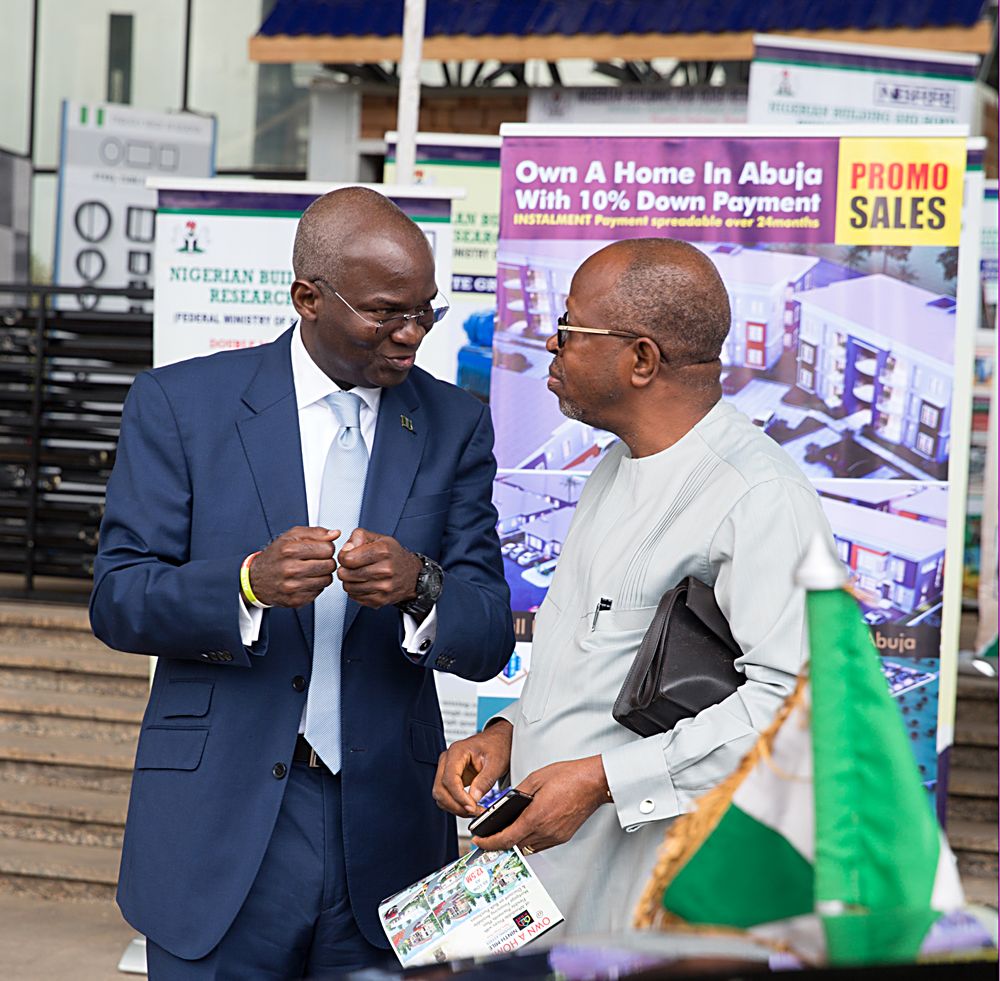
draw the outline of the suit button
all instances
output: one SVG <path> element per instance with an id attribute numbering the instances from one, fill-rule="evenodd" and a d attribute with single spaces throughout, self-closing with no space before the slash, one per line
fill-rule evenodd
<path id="1" fill-rule="evenodd" d="M 210 659 L 210 655 L 209 652 L 203 652 L 200 652 L 200 657 L 204 659 Z"/>
<path id="2" fill-rule="evenodd" d="M 287 768 L 285 764 L 281 762 L 276 762 L 272 768 L 272 774 L 277 779 L 283 779 L 287 772 Z"/>
<path id="3" fill-rule="evenodd" d="M 294 676 L 291 682 L 293 689 L 297 692 L 303 692 L 306 687 L 306 682 L 303 676 Z"/>
<path id="4" fill-rule="evenodd" d="M 423 652 L 427 651 L 431 645 L 431 641 L 428 639 L 424 639 L 419 646 L 419 651 Z"/>
<path id="5" fill-rule="evenodd" d="M 233 655 L 228 651 L 223 651 L 219 652 L 220 661 L 228 662 L 233 660 Z"/>

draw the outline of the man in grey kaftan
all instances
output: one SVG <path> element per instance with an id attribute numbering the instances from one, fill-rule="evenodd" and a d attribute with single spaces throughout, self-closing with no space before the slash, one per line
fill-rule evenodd
<path id="1" fill-rule="evenodd" d="M 725 290 L 709 260 L 688 245 L 660 239 L 616 243 L 587 260 L 573 279 L 564 331 L 548 345 L 555 355 L 549 384 L 566 414 L 620 435 L 587 481 L 545 600 L 536 615 L 530 672 L 520 699 L 476 736 L 455 744 L 442 758 L 434 795 L 442 807 L 468 816 L 492 781 L 509 770 L 511 784 L 535 795 L 535 801 L 508 830 L 483 841 L 485 848 L 517 844 L 534 853 L 530 861 L 566 918 L 568 934 L 627 929 L 670 819 L 690 809 L 698 796 L 730 775 L 793 688 L 806 648 L 803 595 L 792 574 L 813 537 L 831 535 L 814 489 L 786 453 L 738 410 L 719 399 L 719 349 L 730 324 Z M 690 574 L 711 585 L 743 653 L 735 664 L 747 679 L 735 694 L 664 733 L 643 739 L 612 720 L 612 706 L 662 594 Z M 649 301 L 650 290 L 663 283 L 665 267 L 673 302 Z M 695 322 L 684 327 L 685 299 Z"/>

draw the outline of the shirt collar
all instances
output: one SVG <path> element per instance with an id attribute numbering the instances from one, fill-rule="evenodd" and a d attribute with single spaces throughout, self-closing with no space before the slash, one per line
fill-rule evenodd
<path id="1" fill-rule="evenodd" d="M 300 325 L 296 324 L 292 335 L 290 349 L 293 380 L 298 411 L 319 401 L 331 394 L 343 390 L 318 367 L 307 351 L 301 337 Z M 377 414 L 382 389 L 356 386 L 350 390 L 361 398 L 368 409 Z"/>

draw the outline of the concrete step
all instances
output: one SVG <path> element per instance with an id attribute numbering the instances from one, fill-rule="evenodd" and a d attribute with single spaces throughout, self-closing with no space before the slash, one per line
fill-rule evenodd
<path id="1" fill-rule="evenodd" d="M 949 825 L 953 821 L 962 821 L 966 820 L 991 822 L 996 825 L 1000 816 L 998 809 L 998 801 L 996 795 L 992 797 L 978 796 L 979 797 L 949 795 L 947 806 L 947 818 Z"/>
<path id="2" fill-rule="evenodd" d="M 998 763 L 1000 763 L 1000 756 L 996 747 L 967 745 L 954 745 L 951 750 L 951 766 L 958 768 L 967 768 L 990 772 L 994 774 L 998 773 Z"/>
<path id="3" fill-rule="evenodd" d="M 981 879 L 990 880 L 996 885 L 998 878 L 998 864 L 996 851 L 991 854 L 983 852 L 957 850 L 955 854 L 960 874 L 963 882 L 969 879 Z"/>
<path id="4" fill-rule="evenodd" d="M 39 641 L 40 632 L 35 631 L 30 642 L 16 644 L 0 639 L 0 668 L 43 670 L 47 671 L 134 678 L 149 681 L 149 660 L 147 656 L 120 653 L 103 646 L 90 650 L 68 650 L 57 643 L 43 643 Z"/>
<path id="5" fill-rule="evenodd" d="M 1000 707 L 995 699 L 960 699 L 957 704 L 956 711 L 956 723 L 959 728 L 965 723 L 979 723 L 992 725 L 995 735 L 1000 717 Z"/>
<path id="6" fill-rule="evenodd" d="M 982 700 L 996 704 L 1000 693 L 1000 685 L 997 678 L 987 678 L 983 676 L 958 674 L 957 693 L 959 703 L 967 701 Z"/>
<path id="7" fill-rule="evenodd" d="M 0 839 L 12 839 L 35 842 L 54 842 L 121 849 L 123 828 L 119 826 L 89 822 L 71 821 L 57 818 L 20 817 L 0 814 Z"/>
<path id="8" fill-rule="evenodd" d="M 28 783 L 43 787 L 59 787 L 71 792 L 93 792 L 101 794 L 127 795 L 131 784 L 131 771 L 48 762 L 41 763 L 19 758 L 10 760 L 0 758 L 0 780 L 18 783 Z"/>
<path id="9" fill-rule="evenodd" d="M 139 696 L 104 695 L 91 692 L 80 692 L 11 688 L 3 687 L 4 677 L 0 672 L 0 714 L 27 716 L 53 716 L 58 718 L 116 723 L 126 723 L 133 726 L 141 723 L 146 702 L 145 692 Z"/>
<path id="10" fill-rule="evenodd" d="M 968 746 L 987 747 L 996 749 L 998 745 L 998 735 L 997 724 L 995 720 L 976 720 L 965 717 L 957 717 L 954 741 L 956 746 Z"/>
<path id="11" fill-rule="evenodd" d="M 106 770 L 131 773 L 135 754 L 135 742 L 118 742 L 95 739 L 61 738 L 30 733 L 7 731 L 0 739 L 0 760 L 11 762 L 56 765 L 64 767 L 79 767 L 91 770 Z"/>
<path id="12" fill-rule="evenodd" d="M 128 796 L 127 789 L 101 790 L 34 783 L 9 777 L 0 780 L 0 815 L 11 817 L 53 819 L 123 828 L 127 810 Z"/>
<path id="13" fill-rule="evenodd" d="M 118 675 L 89 674 L 62 670 L 50 671 L 39 667 L 23 668 L 0 667 L 0 685 L 8 689 L 68 692 L 85 695 L 92 694 L 138 698 L 144 700 L 148 697 L 149 685 L 148 678 Z"/>
<path id="14" fill-rule="evenodd" d="M 1 600 L 0 605 L 0 628 L 14 627 L 53 630 L 63 630 L 74 633 L 91 634 L 89 615 L 86 606 L 61 603 L 51 603 L 15 600 Z"/>
<path id="15" fill-rule="evenodd" d="M 0 879 L 7 890 L 22 891 L 51 898 L 78 898 L 109 899 L 113 897 L 119 866 L 119 852 L 117 848 L 69 844 L 58 842 L 39 842 L 0 838 Z"/>
<path id="16" fill-rule="evenodd" d="M 949 798 L 960 797 L 984 798 L 996 800 L 998 793 L 998 775 L 996 769 L 969 767 L 954 764 L 954 759 L 949 771 L 948 786 Z"/>
<path id="17" fill-rule="evenodd" d="M 998 886 L 996 878 L 963 878 L 962 883 L 967 902 L 991 907 L 995 911 L 998 906 Z"/>
<path id="18" fill-rule="evenodd" d="M 981 852 L 996 856 L 998 851 L 998 829 L 996 823 L 985 821 L 956 820 L 949 822 L 947 836 L 953 850 L 967 852 Z"/>
<path id="19" fill-rule="evenodd" d="M 8 714 L 0 712 L 0 741 L 6 739 L 8 734 L 18 734 L 49 738 L 60 741 L 75 740 L 91 742 L 124 743 L 134 745 L 138 737 L 139 727 L 136 723 L 109 722 L 45 715 Z"/>

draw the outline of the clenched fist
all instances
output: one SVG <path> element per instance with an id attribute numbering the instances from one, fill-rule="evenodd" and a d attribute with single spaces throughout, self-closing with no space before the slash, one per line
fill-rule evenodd
<path id="1" fill-rule="evenodd" d="M 255 557 L 250 568 L 250 581 L 253 592 L 261 603 L 272 606 L 295 608 L 311 603 L 332 581 L 337 565 L 334 556 L 333 542 L 340 537 L 340 530 L 329 530 L 324 528 L 295 526 L 276 538 Z"/>

